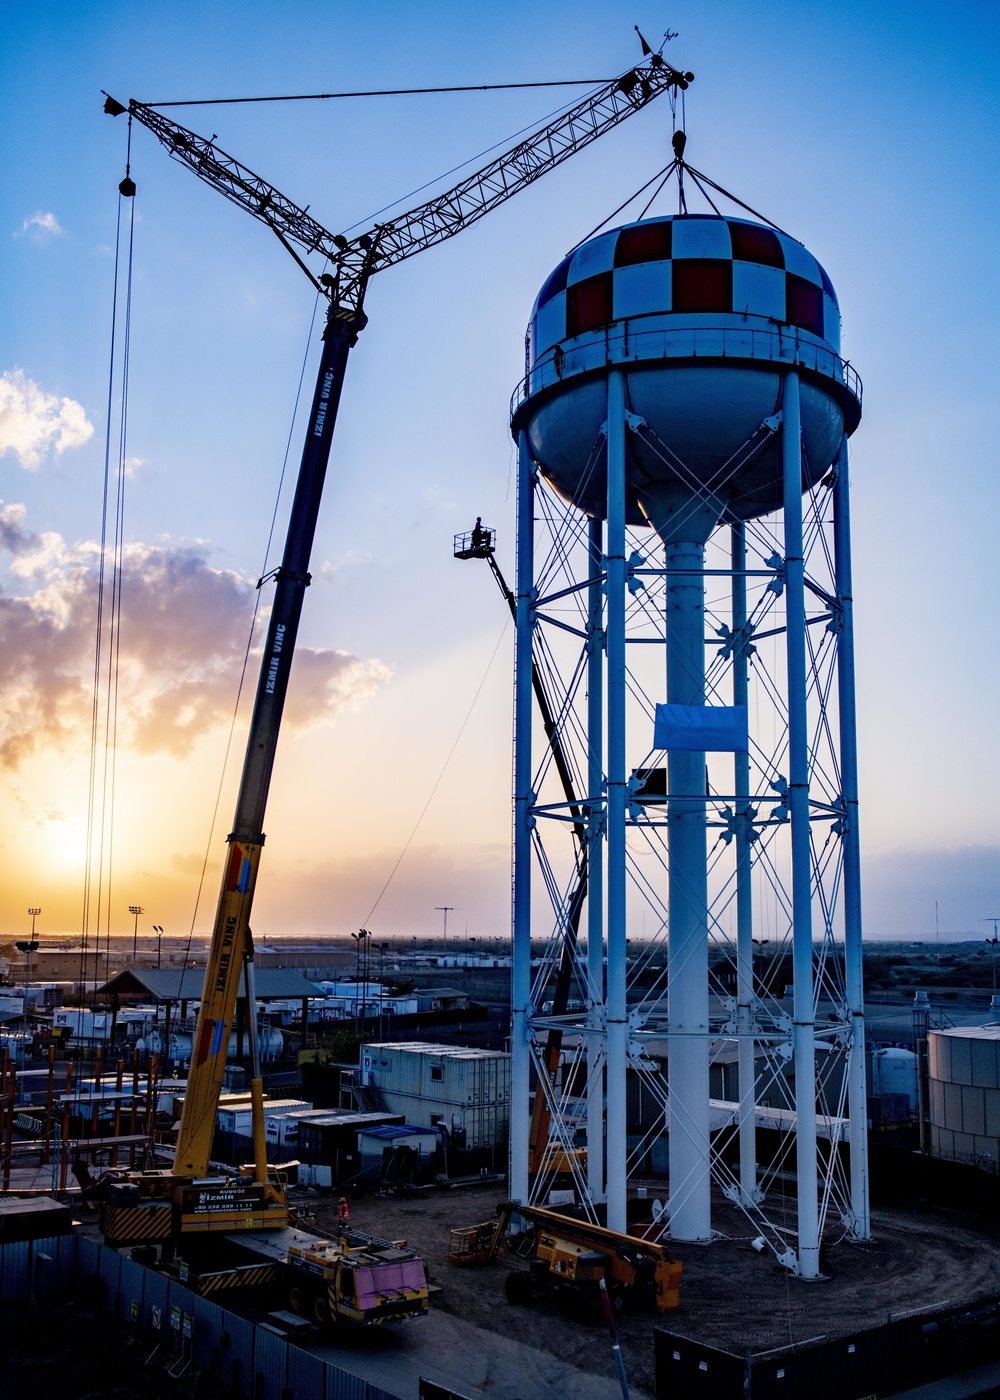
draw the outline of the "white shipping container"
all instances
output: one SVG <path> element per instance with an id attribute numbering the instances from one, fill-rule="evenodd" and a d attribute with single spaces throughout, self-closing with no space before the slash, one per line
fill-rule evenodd
<path id="1" fill-rule="evenodd" d="M 250 1137 L 252 1133 L 252 1109 L 248 1106 L 220 1108 L 217 1117 L 218 1127 L 222 1131 Z M 304 1111 L 312 1109 L 312 1105 L 304 1101 L 288 1099 L 264 1102 L 265 1133 L 269 1117 L 295 1110 Z"/>
<path id="2" fill-rule="evenodd" d="M 510 1057 L 508 1053 L 417 1042 L 375 1043 L 364 1046 L 361 1053 L 361 1082 L 378 1087 L 390 1112 L 405 1114 L 408 1122 L 421 1127 L 445 1127 L 452 1145 L 475 1149 L 495 1146 L 506 1138 L 509 1127 L 510 1079 Z"/>
<path id="3" fill-rule="evenodd" d="M 311 1107 L 307 1110 L 295 1109 L 265 1115 L 265 1129 L 267 1143 L 272 1146 L 294 1147 L 297 1142 L 300 1121 L 329 1116 L 330 1109 L 315 1109 Z"/>

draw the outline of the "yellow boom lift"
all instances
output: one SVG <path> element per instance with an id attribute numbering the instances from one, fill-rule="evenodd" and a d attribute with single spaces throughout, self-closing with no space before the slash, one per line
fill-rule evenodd
<path id="1" fill-rule="evenodd" d="M 426 1283 L 413 1288 L 415 1255 L 401 1246 L 344 1233 L 336 1244 L 290 1229 L 285 1176 L 266 1162 L 262 1085 L 256 1036 L 251 910 L 264 838 L 265 808 L 309 568 L 310 555 L 349 352 L 367 323 L 362 305 L 373 274 L 453 236 L 666 92 L 685 88 L 691 79 L 651 53 L 642 64 L 594 90 L 563 113 L 445 193 L 355 238 L 331 233 L 281 193 L 209 140 L 168 119 L 156 107 L 133 100 L 126 106 L 108 95 L 104 110 L 113 117 L 125 114 L 152 132 L 174 158 L 271 229 L 329 304 L 322 351 L 281 565 L 274 573 L 275 590 L 193 1045 L 188 1083 L 173 1166 L 162 1171 L 110 1172 L 103 1179 L 103 1228 L 107 1242 L 122 1246 L 160 1243 L 187 1260 L 197 1250 L 198 1277 L 218 1288 L 285 1277 L 291 1300 L 340 1321 L 367 1324 L 426 1312 Z M 237 1170 L 216 1171 L 209 1159 L 240 980 L 245 986 L 250 1048 L 254 1162 Z M 310 257 L 332 269 L 316 275 L 308 264 Z M 197 1239 L 217 1241 L 211 1254 L 197 1248 Z M 134 196 L 135 187 L 126 176 L 121 193 Z M 230 1266 L 229 1257 L 239 1244 L 241 1263 Z"/>

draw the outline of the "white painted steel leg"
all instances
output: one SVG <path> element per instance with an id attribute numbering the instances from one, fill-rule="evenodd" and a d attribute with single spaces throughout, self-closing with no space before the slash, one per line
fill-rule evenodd
<path id="1" fill-rule="evenodd" d="M 711 1238 L 707 884 L 705 753 L 671 751 L 668 756 L 668 839 L 669 867 L 668 942 L 669 1080 L 670 1120 L 669 1133 L 670 1233 L 673 1239 L 695 1241 Z M 704 620 L 704 545 L 700 542 L 674 542 L 666 545 L 667 591 L 666 635 L 668 703 L 697 706 L 705 703 Z"/>
<path id="2" fill-rule="evenodd" d="M 846 436 L 842 439 L 833 494 L 836 590 L 841 609 L 837 656 L 840 751 L 843 797 L 846 813 L 843 841 L 844 869 L 845 980 L 852 1035 L 848 1065 L 848 1108 L 850 1131 L 851 1236 L 858 1241 L 871 1238 L 869 1199 L 862 942 L 862 921 L 858 811 L 857 723 L 854 642 L 848 449 Z"/>
<path id="3" fill-rule="evenodd" d="M 510 1150 L 509 1190 L 512 1201 L 527 1203 L 529 1190 L 529 1116 L 530 1064 L 529 1025 L 531 933 L 532 727 L 532 679 L 534 499 L 535 471 L 525 431 L 520 432 L 518 443 L 514 770 L 514 852 L 512 930 L 512 992 Z"/>
<path id="4" fill-rule="evenodd" d="M 797 1273 L 804 1278 L 819 1277 L 818 1194 L 816 1130 L 815 1044 L 814 1019 L 808 729 L 800 410 L 798 373 L 789 370 L 784 376 L 782 400 L 782 439 L 789 770 L 789 804 L 791 828 L 794 1058 L 795 1078 L 798 1245 Z"/>
<path id="5" fill-rule="evenodd" d="M 603 692 L 604 676 L 603 583 L 603 523 L 599 518 L 590 520 L 590 583 L 588 597 L 587 723 L 588 727 L 588 971 L 592 1000 L 589 1017 L 587 1099 L 587 1173 L 590 1198 L 593 1203 L 605 1201 L 604 1168 L 605 1105 L 604 1100 L 604 850 L 603 733 L 604 715 Z"/>
<path id="6" fill-rule="evenodd" d="M 626 1098 L 627 1036 L 626 981 L 626 678 L 625 620 L 626 595 L 625 516 L 625 384 L 623 372 L 613 368 L 608 374 L 607 454 L 607 947 L 606 1116 L 607 1226 L 625 1233 L 627 1185 Z"/>
<path id="7" fill-rule="evenodd" d="M 739 1146 L 739 1187 L 741 1203 L 752 1206 L 758 1199 L 756 1176 L 756 1047 L 752 1036 L 754 999 L 753 978 L 753 951 L 750 774 L 748 753 L 736 753 L 734 766 L 736 835 L 737 1003 L 739 1100 L 738 1118 Z M 743 631 L 747 623 L 746 542 L 745 524 L 731 526 L 732 608 L 732 630 L 736 637 L 732 654 L 734 706 L 748 705 L 748 659 Z"/>

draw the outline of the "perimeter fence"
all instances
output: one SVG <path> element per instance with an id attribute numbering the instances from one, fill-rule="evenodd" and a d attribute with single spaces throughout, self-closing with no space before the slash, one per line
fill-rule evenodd
<path id="1" fill-rule="evenodd" d="M 92 1282 L 102 1290 L 106 1307 L 137 1333 L 149 1336 L 156 1358 L 177 1378 L 197 1367 L 253 1400 L 400 1400 L 397 1396 L 290 1342 L 267 1324 L 257 1324 L 202 1297 L 182 1285 L 98 1242 L 78 1235 L 68 1234 L 48 1239 L 0 1244 L 0 1303 L 53 1296 Z"/>

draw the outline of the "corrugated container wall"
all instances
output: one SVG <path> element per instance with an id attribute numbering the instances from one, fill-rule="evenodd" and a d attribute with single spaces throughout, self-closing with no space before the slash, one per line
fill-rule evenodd
<path id="1" fill-rule="evenodd" d="M 361 1053 L 362 1082 L 380 1091 L 387 1110 L 405 1114 L 406 1121 L 420 1127 L 445 1127 L 454 1146 L 474 1150 L 499 1146 L 505 1142 L 509 1133 L 510 1059 L 507 1053 L 410 1042 L 365 1045 Z"/>

